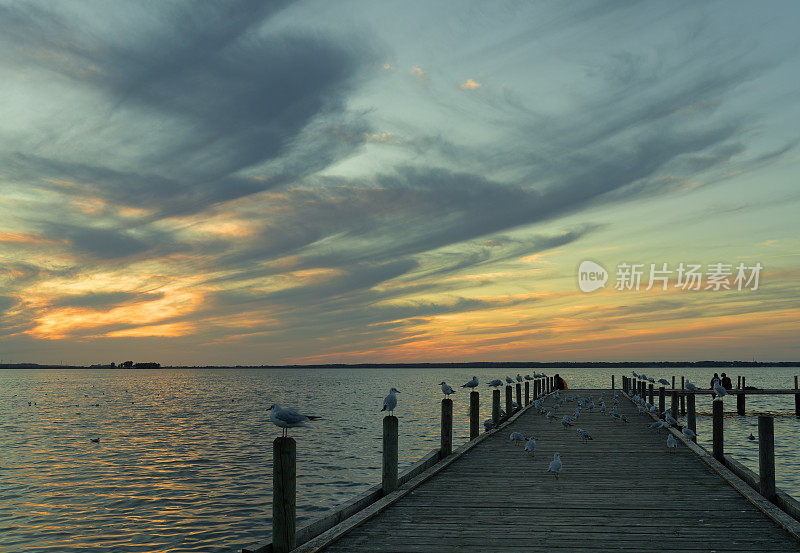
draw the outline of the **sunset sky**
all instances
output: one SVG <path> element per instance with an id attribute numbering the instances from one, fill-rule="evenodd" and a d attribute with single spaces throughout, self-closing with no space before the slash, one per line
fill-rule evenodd
<path id="1" fill-rule="evenodd" d="M 0 358 L 5 362 L 98 364 L 129 359 L 174 364 L 260 364 L 375 361 L 800 359 L 800 47 L 798 2 L 228 2 L 0 2 Z M 681 263 L 701 265 L 705 275 L 698 291 L 677 287 L 677 272 L 647 291 L 650 263 L 675 271 Z M 609 271 L 607 286 L 587 294 L 578 287 L 578 265 L 590 259 Z M 614 288 L 621 263 L 644 265 L 640 290 Z M 730 290 L 708 288 L 707 268 L 716 263 L 731 265 Z M 758 285 L 736 289 L 738 264 L 762 266 Z"/>

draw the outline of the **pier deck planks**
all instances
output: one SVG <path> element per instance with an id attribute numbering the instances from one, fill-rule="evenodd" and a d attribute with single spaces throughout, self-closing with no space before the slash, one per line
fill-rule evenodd
<path id="1" fill-rule="evenodd" d="M 776 552 L 800 551 L 797 541 L 744 498 L 681 443 L 676 454 L 667 454 L 666 433 L 649 429 L 650 418 L 637 415 L 635 407 L 620 394 L 619 412 L 627 415 L 630 423 L 613 422 L 609 416 L 585 410 L 572 428 L 563 431 L 560 418 L 575 411 L 576 402 L 565 402 L 552 423 L 531 409 L 501 432 L 489 437 L 405 497 L 324 548 L 327 553 L 403 552 L 503 551 L 532 551 L 567 552 L 657 551 Z M 513 430 L 538 437 L 535 459 L 507 439 Z M 565 464 L 559 481 L 545 471 L 556 450 Z M 595 440 L 582 444 L 575 430 L 579 426 L 589 431 Z M 601 391 L 569 391 L 563 394 L 594 395 L 596 404 Z M 605 390 L 606 403 L 610 410 L 612 392 Z"/>

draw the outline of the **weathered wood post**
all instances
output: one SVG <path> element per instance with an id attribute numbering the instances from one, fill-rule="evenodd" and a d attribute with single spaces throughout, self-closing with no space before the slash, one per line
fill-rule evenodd
<path id="1" fill-rule="evenodd" d="M 659 416 L 660 416 L 664 413 L 665 409 L 665 390 L 664 386 L 660 386 L 659 389 L 659 401 L 658 405 L 659 411 Z"/>
<path id="2" fill-rule="evenodd" d="M 296 547 L 296 441 L 289 437 L 277 437 L 273 443 L 273 499 L 272 542 L 273 550 L 277 553 L 287 553 Z"/>
<path id="3" fill-rule="evenodd" d="M 722 400 L 712 400 L 713 408 L 713 413 L 712 417 L 713 427 L 713 432 L 712 436 L 713 440 L 713 457 L 724 464 L 724 447 L 723 424 L 723 404 Z"/>
<path id="4" fill-rule="evenodd" d="M 737 389 L 741 389 L 741 376 L 740 374 L 737 378 Z"/>
<path id="5" fill-rule="evenodd" d="M 695 393 L 689 393 L 687 399 L 687 425 L 689 429 L 696 433 L 696 418 L 695 397 Z M 691 439 L 695 442 L 697 441 L 696 437 Z"/>
<path id="6" fill-rule="evenodd" d="M 796 390 L 794 397 L 795 397 L 795 411 L 796 417 L 800 418 L 800 393 L 797 392 L 798 388 L 798 376 L 795 376 L 794 379 L 795 390 Z"/>
<path id="7" fill-rule="evenodd" d="M 740 415 L 745 415 L 745 395 L 744 390 L 740 390 L 737 396 L 737 413 Z"/>
<path id="8" fill-rule="evenodd" d="M 625 393 L 627 390 L 627 384 L 626 379 L 627 377 L 623 375 L 622 378 L 622 389 Z"/>
<path id="9" fill-rule="evenodd" d="M 526 406 L 530 404 L 530 398 L 529 381 L 526 380 L 524 385 L 525 403 Z"/>
<path id="10" fill-rule="evenodd" d="M 648 382 L 644 380 L 641 381 L 641 386 L 640 397 L 645 398 L 647 395 L 647 390 Z"/>
<path id="11" fill-rule="evenodd" d="M 678 415 L 678 405 L 679 401 L 678 398 L 679 392 L 675 389 L 673 389 L 671 395 L 671 406 L 670 410 L 673 418 L 677 419 Z"/>
<path id="12" fill-rule="evenodd" d="M 512 416 L 513 412 L 512 387 L 508 384 L 505 391 L 506 403 L 506 408 L 505 410 L 507 419 Z"/>
<path id="13" fill-rule="evenodd" d="M 611 377 L 611 389 L 614 390 L 615 388 L 615 375 L 612 374 Z"/>
<path id="14" fill-rule="evenodd" d="M 654 399 L 654 385 L 649 383 L 648 388 L 649 403 L 652 404 Z"/>
<path id="15" fill-rule="evenodd" d="M 681 384 L 680 407 L 681 416 L 686 415 L 685 388 L 685 377 L 681 375 Z"/>
<path id="16" fill-rule="evenodd" d="M 479 392 L 473 390 L 470 394 L 470 406 L 469 410 L 470 422 L 470 440 L 476 439 L 479 435 Z"/>
<path id="17" fill-rule="evenodd" d="M 522 400 L 522 396 L 521 383 L 517 383 L 515 387 L 516 387 L 516 396 L 517 410 L 521 409 L 523 405 Z"/>
<path id="18" fill-rule="evenodd" d="M 398 418 L 392 415 L 384 417 L 383 422 L 383 455 L 382 486 L 383 494 L 386 495 L 397 489 L 398 485 Z"/>
<path id="19" fill-rule="evenodd" d="M 759 473 L 760 489 L 761 495 L 774 503 L 776 496 L 774 454 L 774 421 L 771 416 L 759 415 L 758 420 L 759 446 Z"/>
<path id="20" fill-rule="evenodd" d="M 672 386 L 671 384 L 672 389 L 675 389 L 675 378 L 674 374 L 671 378 L 672 382 Z"/>
<path id="21" fill-rule="evenodd" d="M 446 398 L 442 400 L 441 411 L 441 431 L 440 454 L 440 458 L 444 458 L 452 453 L 452 438 L 453 416 L 453 403 L 451 399 Z"/>
<path id="22" fill-rule="evenodd" d="M 493 390 L 492 411 L 492 420 L 495 428 L 499 426 L 500 422 L 500 390 L 496 388 Z"/>

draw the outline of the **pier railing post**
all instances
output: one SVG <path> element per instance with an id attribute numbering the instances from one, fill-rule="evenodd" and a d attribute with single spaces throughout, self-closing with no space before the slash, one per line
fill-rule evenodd
<path id="1" fill-rule="evenodd" d="M 737 378 L 737 389 L 741 389 L 741 376 L 740 374 Z"/>
<path id="2" fill-rule="evenodd" d="M 296 441 L 289 437 L 277 437 L 273 443 L 273 507 L 272 530 L 272 545 L 274 553 L 287 553 L 296 547 Z"/>
<path id="3" fill-rule="evenodd" d="M 521 387 L 522 389 L 521 383 L 517 383 L 515 387 L 516 389 L 516 396 L 517 410 L 521 409 L 523 405 L 522 400 L 522 392 Z"/>
<path id="4" fill-rule="evenodd" d="M 525 381 L 524 386 L 525 402 L 525 406 L 529 405 L 530 403 L 530 396 L 529 381 Z"/>
<path id="5" fill-rule="evenodd" d="M 795 400 L 795 411 L 796 417 L 800 418 L 800 393 L 797 392 L 798 388 L 798 376 L 794 376 L 794 387 L 796 391 L 794 396 Z"/>
<path id="6" fill-rule="evenodd" d="M 678 395 L 678 391 L 675 389 L 673 389 L 671 395 L 671 406 L 670 410 L 673 418 L 677 419 L 678 415 L 678 402 L 679 404 Z"/>
<path id="7" fill-rule="evenodd" d="M 713 457 L 719 461 L 724 463 L 724 447 L 723 424 L 723 408 L 724 406 L 722 400 L 712 400 L 713 410 L 712 420 L 713 426 Z"/>
<path id="8" fill-rule="evenodd" d="M 479 435 L 479 392 L 473 390 L 470 394 L 470 406 L 469 410 L 470 424 L 469 426 L 470 430 L 470 440 L 476 439 Z"/>
<path id="9" fill-rule="evenodd" d="M 746 412 L 745 407 L 745 394 L 744 390 L 740 390 L 737 396 L 737 413 L 740 415 L 745 415 Z"/>
<path id="10" fill-rule="evenodd" d="M 658 406 L 659 410 L 659 416 L 660 416 L 664 413 L 665 409 L 665 390 L 664 386 L 660 386 L 658 390 L 659 394 L 659 402 Z"/>
<path id="11" fill-rule="evenodd" d="M 500 390 L 494 388 L 492 398 L 492 420 L 495 427 L 499 426 L 500 422 Z"/>
<path id="12" fill-rule="evenodd" d="M 759 448 L 759 473 L 760 489 L 761 495 L 774 503 L 776 496 L 774 452 L 774 421 L 772 417 L 761 415 L 758 418 Z"/>
<path id="13" fill-rule="evenodd" d="M 640 397 L 645 398 L 647 394 L 647 388 L 648 384 L 647 381 L 642 380 L 641 382 L 640 389 Z"/>
<path id="14" fill-rule="evenodd" d="M 649 383 L 648 387 L 649 403 L 652 404 L 654 399 L 654 385 Z"/>
<path id="15" fill-rule="evenodd" d="M 447 398 L 442 400 L 441 411 L 441 433 L 440 454 L 440 458 L 444 458 L 448 456 L 452 453 L 452 438 L 453 416 L 453 403 L 451 399 Z"/>
<path id="16" fill-rule="evenodd" d="M 685 377 L 681 375 L 681 384 L 680 407 L 680 412 L 682 416 L 686 414 L 686 408 L 685 385 Z"/>
<path id="17" fill-rule="evenodd" d="M 398 485 L 398 418 L 392 415 L 384 417 L 383 422 L 383 455 L 382 486 L 383 494 L 386 495 L 397 489 Z"/>
<path id="18" fill-rule="evenodd" d="M 506 408 L 505 410 L 507 419 L 509 416 L 510 418 L 513 413 L 512 387 L 508 384 L 505 391 L 506 402 Z"/>
<path id="19" fill-rule="evenodd" d="M 689 393 L 687 397 L 687 425 L 689 429 L 696 433 L 696 416 L 695 397 L 695 393 Z M 691 439 L 695 442 L 697 441 L 696 436 Z"/>

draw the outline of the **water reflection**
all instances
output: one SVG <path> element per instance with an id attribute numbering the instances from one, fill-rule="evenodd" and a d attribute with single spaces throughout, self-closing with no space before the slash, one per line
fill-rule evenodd
<path id="1" fill-rule="evenodd" d="M 517 373 L 495 369 L 297 370 L 228 370 L 98 371 L 0 371 L 0 517 L 10 529 L 0 536 L 0 550 L 83 551 L 228 551 L 270 538 L 272 441 L 280 432 L 267 421 L 266 409 L 273 401 L 324 417 L 307 428 L 289 431 L 298 441 L 298 513 L 300 520 L 313 518 L 380 481 L 381 404 L 392 385 L 402 390 L 396 412 L 400 425 L 400 464 L 403 469 L 439 445 L 440 383 L 443 379 L 457 389 L 454 399 L 454 446 L 468 441 L 468 392 L 458 387 L 475 374 L 481 383 L 481 420 L 490 417 L 490 389 L 483 383 Z M 768 412 L 775 414 L 777 484 L 797 495 L 800 489 L 800 465 L 791 444 L 796 442 L 800 424 L 793 415 L 793 396 L 748 396 L 748 413 Z M 726 449 L 751 468 L 757 469 L 757 443 L 746 439 L 751 432 L 757 435 L 757 417 L 735 415 L 735 399 L 725 404 L 731 414 L 725 418 Z M 790 388 L 796 369 L 743 369 L 749 385 Z M 572 387 L 609 387 L 611 371 L 592 369 L 558 369 Z M 710 398 L 698 399 L 699 441 L 705 445 L 710 437 Z M 695 382 L 706 382 L 714 371 L 650 371 L 646 373 L 657 378 L 683 375 Z"/>

